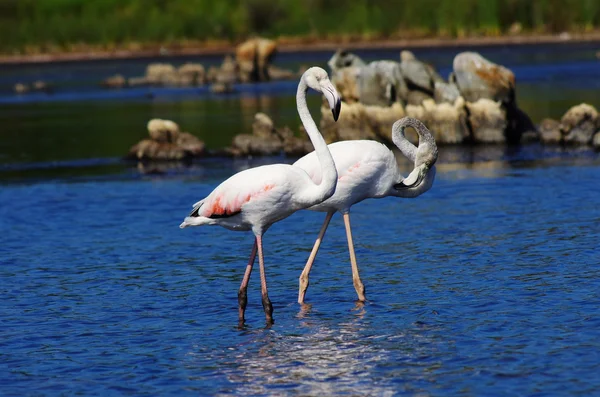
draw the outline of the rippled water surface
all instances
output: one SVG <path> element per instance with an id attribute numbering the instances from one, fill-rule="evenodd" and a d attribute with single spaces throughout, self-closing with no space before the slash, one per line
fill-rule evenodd
<path id="1" fill-rule="evenodd" d="M 433 190 L 417 199 L 370 200 L 355 206 L 352 215 L 357 254 L 369 302 L 356 304 L 344 231 L 340 216 L 334 217 L 315 265 L 305 307 L 296 304 L 298 278 L 324 215 L 305 211 L 273 226 L 265 236 L 266 269 L 275 318 L 273 327 L 265 329 L 257 270 L 250 281 L 246 328 L 237 329 L 237 292 L 252 243 L 251 235 L 213 227 L 177 229 L 193 201 L 202 197 L 227 175 L 249 164 L 222 160 L 210 160 L 160 176 L 144 176 L 128 166 L 82 175 L 55 175 L 2 183 L 0 190 L 0 307 L 0 386 L 5 396 L 38 395 L 472 395 L 590 395 L 600 393 L 600 273 L 598 245 L 600 238 L 600 160 L 594 152 L 578 156 L 560 155 L 534 161 L 520 155 L 509 161 L 484 161 L 468 164 L 441 163 Z"/>
<path id="2" fill-rule="evenodd" d="M 238 87 L 236 94 L 216 98 L 205 89 L 100 90 L 96 83 L 112 74 L 141 75 L 149 60 L 0 67 L 0 396 L 76 395 L 195 396 L 203 395 L 350 396 L 497 396 L 600 395 L 600 154 L 587 149 L 491 146 L 470 148 L 441 147 L 436 182 L 429 192 L 415 200 L 391 198 L 367 201 L 353 207 L 352 220 L 356 250 L 368 301 L 357 305 L 341 216 L 333 218 L 312 273 L 305 307 L 297 304 L 298 278 L 323 220 L 323 213 L 300 212 L 272 227 L 264 238 L 267 276 L 276 324 L 265 329 L 257 269 L 250 280 L 246 327 L 237 325 L 237 293 L 252 245 L 252 235 L 213 227 L 178 229 L 190 206 L 232 173 L 251 166 L 294 159 L 272 158 L 248 161 L 216 158 L 158 167 L 123 162 L 119 158 L 137 141 L 146 136 L 145 125 L 150 117 L 171 118 L 215 150 L 229 144 L 234 134 L 249 131 L 255 112 L 267 112 L 278 126 L 299 124 L 294 102 L 295 81 Z M 537 123 L 544 117 L 559 118 L 569 107 L 585 101 L 599 108 L 600 70 L 596 43 L 477 48 L 483 55 L 515 71 L 519 104 Z M 415 54 L 447 76 L 455 53 L 469 48 L 415 49 Z M 304 54 L 279 54 L 277 66 L 296 69 L 303 63 L 325 65 L 329 51 Z M 10 92 L 14 82 L 55 81 L 55 92 L 19 96 Z M 365 59 L 397 59 L 399 49 L 359 51 Z M 199 61 L 207 65 L 220 63 L 220 56 L 168 61 Z M 309 96 L 309 104 L 316 112 L 320 97 Z"/>

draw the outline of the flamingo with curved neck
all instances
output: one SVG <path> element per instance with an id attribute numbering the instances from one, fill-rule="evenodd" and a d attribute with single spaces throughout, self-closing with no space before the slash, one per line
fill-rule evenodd
<path id="1" fill-rule="evenodd" d="M 297 102 L 298 112 L 308 135 L 315 149 L 315 163 L 322 177 L 318 182 L 314 182 L 302 168 L 287 164 L 273 164 L 245 170 L 234 175 L 217 186 L 208 196 L 194 204 L 192 211 L 179 227 L 210 225 L 217 225 L 236 231 L 252 231 L 255 236 L 255 241 L 238 294 L 239 314 L 240 325 L 244 324 L 247 301 L 247 287 L 257 251 L 259 256 L 262 301 L 267 323 L 273 323 L 273 308 L 268 294 L 263 255 L 262 236 L 272 224 L 287 217 L 296 211 L 315 205 L 332 196 L 335 190 L 338 176 L 331 154 L 326 144 L 309 112 L 306 100 L 306 93 L 309 87 L 322 93 L 328 101 L 336 121 L 340 111 L 340 96 L 330 81 L 326 71 L 318 67 L 312 67 L 302 75 L 297 92 Z"/>
<path id="2" fill-rule="evenodd" d="M 394 154 L 384 145 L 378 142 L 369 140 L 359 140 L 338 142 L 328 145 L 338 171 L 338 182 L 334 196 L 307 209 L 326 212 L 325 220 L 303 271 L 300 276 L 298 302 L 303 304 L 309 283 L 309 274 L 330 221 L 336 211 L 342 214 L 345 225 L 352 269 L 353 282 L 359 301 L 365 301 L 365 288 L 360 278 L 354 247 L 349 216 L 351 206 L 369 198 L 380 198 L 390 196 L 409 198 L 417 197 L 430 189 L 435 178 L 435 164 L 438 154 L 436 143 L 430 131 L 417 119 L 406 117 L 395 122 L 392 129 L 393 141 L 400 151 L 414 163 L 414 170 L 405 179 L 401 174 Z M 322 179 L 314 151 L 295 162 L 294 166 L 304 169 L 313 179 L 316 184 Z M 415 128 L 419 136 L 419 143 L 417 148 L 405 138 L 404 132 L 407 127 Z"/>

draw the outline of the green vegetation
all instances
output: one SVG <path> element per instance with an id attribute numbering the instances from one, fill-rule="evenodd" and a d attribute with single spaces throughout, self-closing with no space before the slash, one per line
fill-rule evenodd
<path id="1" fill-rule="evenodd" d="M 519 24 L 525 32 L 548 33 L 564 31 L 589 31 L 600 27 L 600 1 L 596 0 L 355 0 L 348 1 L 332 0 L 0 0 L 0 52 L 30 52 L 76 50 L 91 46 L 109 49 L 115 47 L 151 44 L 176 44 L 183 45 L 187 42 L 238 40 L 253 34 L 314 39 L 343 37 L 348 38 L 376 38 L 488 35 L 502 35 Z"/>

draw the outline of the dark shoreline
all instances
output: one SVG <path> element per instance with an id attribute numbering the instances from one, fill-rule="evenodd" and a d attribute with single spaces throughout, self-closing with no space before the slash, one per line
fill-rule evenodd
<path id="1" fill-rule="evenodd" d="M 334 51 L 341 47 L 353 50 L 380 48 L 402 48 L 407 49 L 430 48 L 438 47 L 442 48 L 472 46 L 474 47 L 512 45 L 562 44 L 599 42 L 598 48 L 600 52 L 600 32 L 585 34 L 577 34 L 571 33 L 536 35 L 523 35 L 492 37 L 442 38 L 370 40 L 330 40 L 303 42 L 299 39 L 297 43 L 289 42 L 278 43 L 278 50 L 283 53 L 296 52 L 325 51 Z M 53 54 L 19 55 L 0 55 L 0 65 L 34 64 L 39 63 L 68 62 L 137 59 L 162 57 L 224 55 L 235 51 L 235 44 L 225 44 L 218 45 L 200 45 L 196 47 L 178 48 L 171 49 L 159 46 L 151 49 L 134 50 L 96 51 L 92 50 L 85 52 L 69 52 Z"/>

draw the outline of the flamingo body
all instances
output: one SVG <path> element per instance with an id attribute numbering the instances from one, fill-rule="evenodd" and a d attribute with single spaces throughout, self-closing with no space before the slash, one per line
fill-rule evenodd
<path id="1" fill-rule="evenodd" d="M 393 183 L 401 181 L 402 177 L 399 172 L 393 152 L 384 145 L 378 142 L 369 140 L 354 140 L 333 143 L 328 146 L 334 160 L 338 174 L 338 180 L 335 192 L 330 198 L 309 208 L 309 210 L 327 212 L 333 210 L 341 212 L 348 212 L 351 206 L 369 198 L 383 197 L 388 194 Z M 304 169 L 315 183 L 320 183 L 321 171 L 314 152 L 311 152 L 295 162 L 294 166 Z"/>
<path id="2" fill-rule="evenodd" d="M 336 142 L 328 146 L 335 163 L 338 175 L 337 187 L 334 194 L 329 198 L 308 208 L 309 210 L 327 212 L 325 220 L 300 278 L 298 302 L 303 304 L 309 281 L 309 274 L 330 221 L 335 212 L 340 212 L 344 219 L 352 269 L 353 283 L 360 301 L 365 301 L 364 286 L 360 278 L 353 244 L 349 213 L 351 206 L 369 198 L 380 198 L 389 196 L 404 197 L 416 197 L 430 189 L 433 183 L 436 171 L 434 165 L 437 159 L 437 147 L 432 135 L 426 127 L 416 119 L 406 117 L 394 123 L 392 131 L 393 140 L 403 154 L 415 163 L 415 167 L 406 179 L 401 174 L 394 153 L 381 143 L 369 140 L 360 140 Z M 305 170 L 316 184 L 322 177 L 316 154 L 312 152 L 296 161 L 293 165 Z M 404 137 L 404 129 L 408 126 L 413 127 L 419 135 L 419 148 L 413 145 Z"/>
<path id="3" fill-rule="evenodd" d="M 311 67 L 301 76 L 297 92 L 297 108 L 300 118 L 315 149 L 317 160 L 321 168 L 319 183 L 315 183 L 303 169 L 289 164 L 279 164 L 257 167 L 240 172 L 230 177 L 214 189 L 208 196 L 194 204 L 192 212 L 185 218 L 180 227 L 211 225 L 216 225 L 237 231 L 253 230 L 255 241 L 238 294 L 239 319 L 240 327 L 244 324 L 247 301 L 247 288 L 256 253 L 259 257 L 262 301 L 267 323 L 271 325 L 273 308 L 268 295 L 262 243 L 262 236 L 272 224 L 287 217 L 296 211 L 322 202 L 334 193 L 337 182 L 337 174 L 333 159 L 326 144 L 310 114 L 306 101 L 306 91 L 311 88 L 325 96 L 333 113 L 334 120 L 338 120 L 341 104 L 339 95 L 329 79 L 326 71 L 318 67 Z"/>
<path id="4" fill-rule="evenodd" d="M 233 175 L 218 186 L 204 199 L 196 203 L 189 217 L 186 217 L 180 227 L 207 225 L 216 225 L 237 231 L 247 231 L 252 230 L 256 233 L 264 233 L 270 225 L 285 218 L 300 209 L 306 208 L 314 198 L 311 188 L 316 185 L 304 169 L 286 164 L 272 164 L 245 170 Z M 324 191 L 323 198 L 329 196 L 332 191 Z M 316 184 L 321 184 L 319 170 L 319 180 Z"/>

